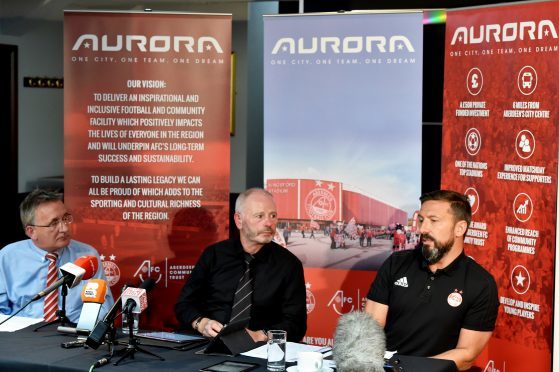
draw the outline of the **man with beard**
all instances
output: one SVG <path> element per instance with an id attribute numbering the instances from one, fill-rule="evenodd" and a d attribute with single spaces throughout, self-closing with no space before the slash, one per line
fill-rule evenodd
<path id="1" fill-rule="evenodd" d="M 499 306 L 496 283 L 491 274 L 464 253 L 464 238 L 471 220 L 471 207 L 466 196 L 453 191 L 437 190 L 420 196 L 421 206 L 418 217 L 421 244 L 415 250 L 395 252 L 381 266 L 368 294 L 365 310 L 384 328 L 387 339 L 387 349 L 405 355 L 421 356 L 452 360 L 460 370 L 468 369 L 489 341 L 493 331 Z"/>
<path id="2" fill-rule="evenodd" d="M 289 341 L 300 341 L 306 332 L 306 290 L 302 264 L 294 254 L 272 241 L 276 231 L 277 219 L 276 205 L 271 194 L 262 189 L 252 188 L 240 194 L 236 201 L 234 219 L 240 234 L 239 238 L 230 239 L 211 245 L 204 250 L 180 294 L 175 309 L 176 315 L 183 327 L 192 329 L 207 337 L 215 337 L 225 324 L 246 318 L 250 319 L 246 330 L 255 342 L 267 340 L 266 331 L 270 329 L 286 330 Z M 250 289 L 244 297 L 239 299 L 235 292 L 244 292 L 247 285 Z"/>

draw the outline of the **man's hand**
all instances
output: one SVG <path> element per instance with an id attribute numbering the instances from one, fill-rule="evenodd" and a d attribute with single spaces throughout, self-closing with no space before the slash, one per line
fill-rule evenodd
<path id="1" fill-rule="evenodd" d="M 250 330 L 247 328 L 246 330 L 253 340 L 255 342 L 263 341 L 265 342 L 267 341 L 267 337 L 266 333 L 262 330 L 254 331 Z"/>
<path id="2" fill-rule="evenodd" d="M 220 332 L 223 327 L 223 325 L 219 322 L 218 321 L 207 318 L 203 318 L 198 326 L 198 330 L 203 336 L 210 337 L 214 337 Z"/>

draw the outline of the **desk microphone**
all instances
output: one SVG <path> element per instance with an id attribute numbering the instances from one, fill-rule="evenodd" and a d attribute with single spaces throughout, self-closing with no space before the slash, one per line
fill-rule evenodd
<path id="1" fill-rule="evenodd" d="M 102 305 L 105 301 L 105 297 L 107 290 L 107 285 L 105 280 L 101 279 L 90 279 L 83 288 L 81 296 L 83 303 L 82 309 L 76 328 L 77 331 L 84 331 L 91 332 L 96 325 Z"/>
<path id="2" fill-rule="evenodd" d="M 102 321 L 99 321 L 90 334 L 86 340 L 86 344 L 92 348 L 97 349 L 102 343 L 105 337 L 109 331 L 119 311 L 123 305 L 123 293 L 118 299 L 107 313 Z M 155 280 L 149 278 L 142 282 L 139 288 L 148 291 L 152 289 L 155 285 Z M 136 305 L 135 301 L 132 299 L 128 299 L 130 300 Z M 127 305 L 128 301 L 127 299 L 125 306 Z"/>
<path id="3" fill-rule="evenodd" d="M 18 310 L 7 318 L 0 322 L 1 325 L 18 314 L 31 303 L 43 297 L 57 289 L 59 287 L 65 284 L 72 288 L 79 284 L 82 279 L 90 279 L 97 272 L 98 264 L 98 259 L 94 256 L 81 256 L 72 263 L 67 263 L 61 266 L 59 270 L 62 275 L 62 277 L 51 285 L 38 293 L 26 303 Z"/>
<path id="4" fill-rule="evenodd" d="M 98 259 L 94 256 L 81 256 L 72 263 L 67 263 L 61 266 L 59 270 L 62 275 L 62 277 L 52 284 L 34 296 L 31 300 L 31 302 L 41 298 L 52 292 L 62 285 L 66 284 L 69 288 L 73 288 L 80 283 L 82 279 L 89 279 L 96 274 L 98 267 Z"/>
<path id="5" fill-rule="evenodd" d="M 338 372 L 351 371 L 361 371 L 384 372 L 384 356 L 386 349 L 386 341 L 384 331 L 380 326 L 369 314 L 358 311 L 343 314 L 339 319 L 334 336 L 333 359 L 335 360 Z"/>
<path id="6" fill-rule="evenodd" d="M 136 288 L 128 287 L 122 294 L 123 313 L 127 313 L 130 312 L 138 314 L 142 312 L 147 308 L 147 300 L 146 289 L 142 288 Z"/>

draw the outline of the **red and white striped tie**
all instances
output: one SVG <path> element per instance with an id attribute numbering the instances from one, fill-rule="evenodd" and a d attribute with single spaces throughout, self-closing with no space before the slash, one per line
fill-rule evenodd
<path id="1" fill-rule="evenodd" d="M 58 289 L 53 291 L 44 297 L 44 320 L 48 322 L 56 320 L 56 312 L 58 309 Z M 51 262 L 49 262 L 47 278 L 47 287 L 51 285 L 58 279 L 56 262 L 58 257 L 57 253 L 47 253 L 46 258 Z"/>

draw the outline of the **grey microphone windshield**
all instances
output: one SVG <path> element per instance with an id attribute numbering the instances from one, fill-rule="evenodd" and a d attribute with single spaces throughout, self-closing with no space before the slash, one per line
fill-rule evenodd
<path id="1" fill-rule="evenodd" d="M 386 350 L 386 344 L 385 333 L 378 323 L 369 315 L 363 312 L 355 311 L 340 316 L 334 336 L 333 358 L 339 372 L 384 372 L 384 354 Z"/>

